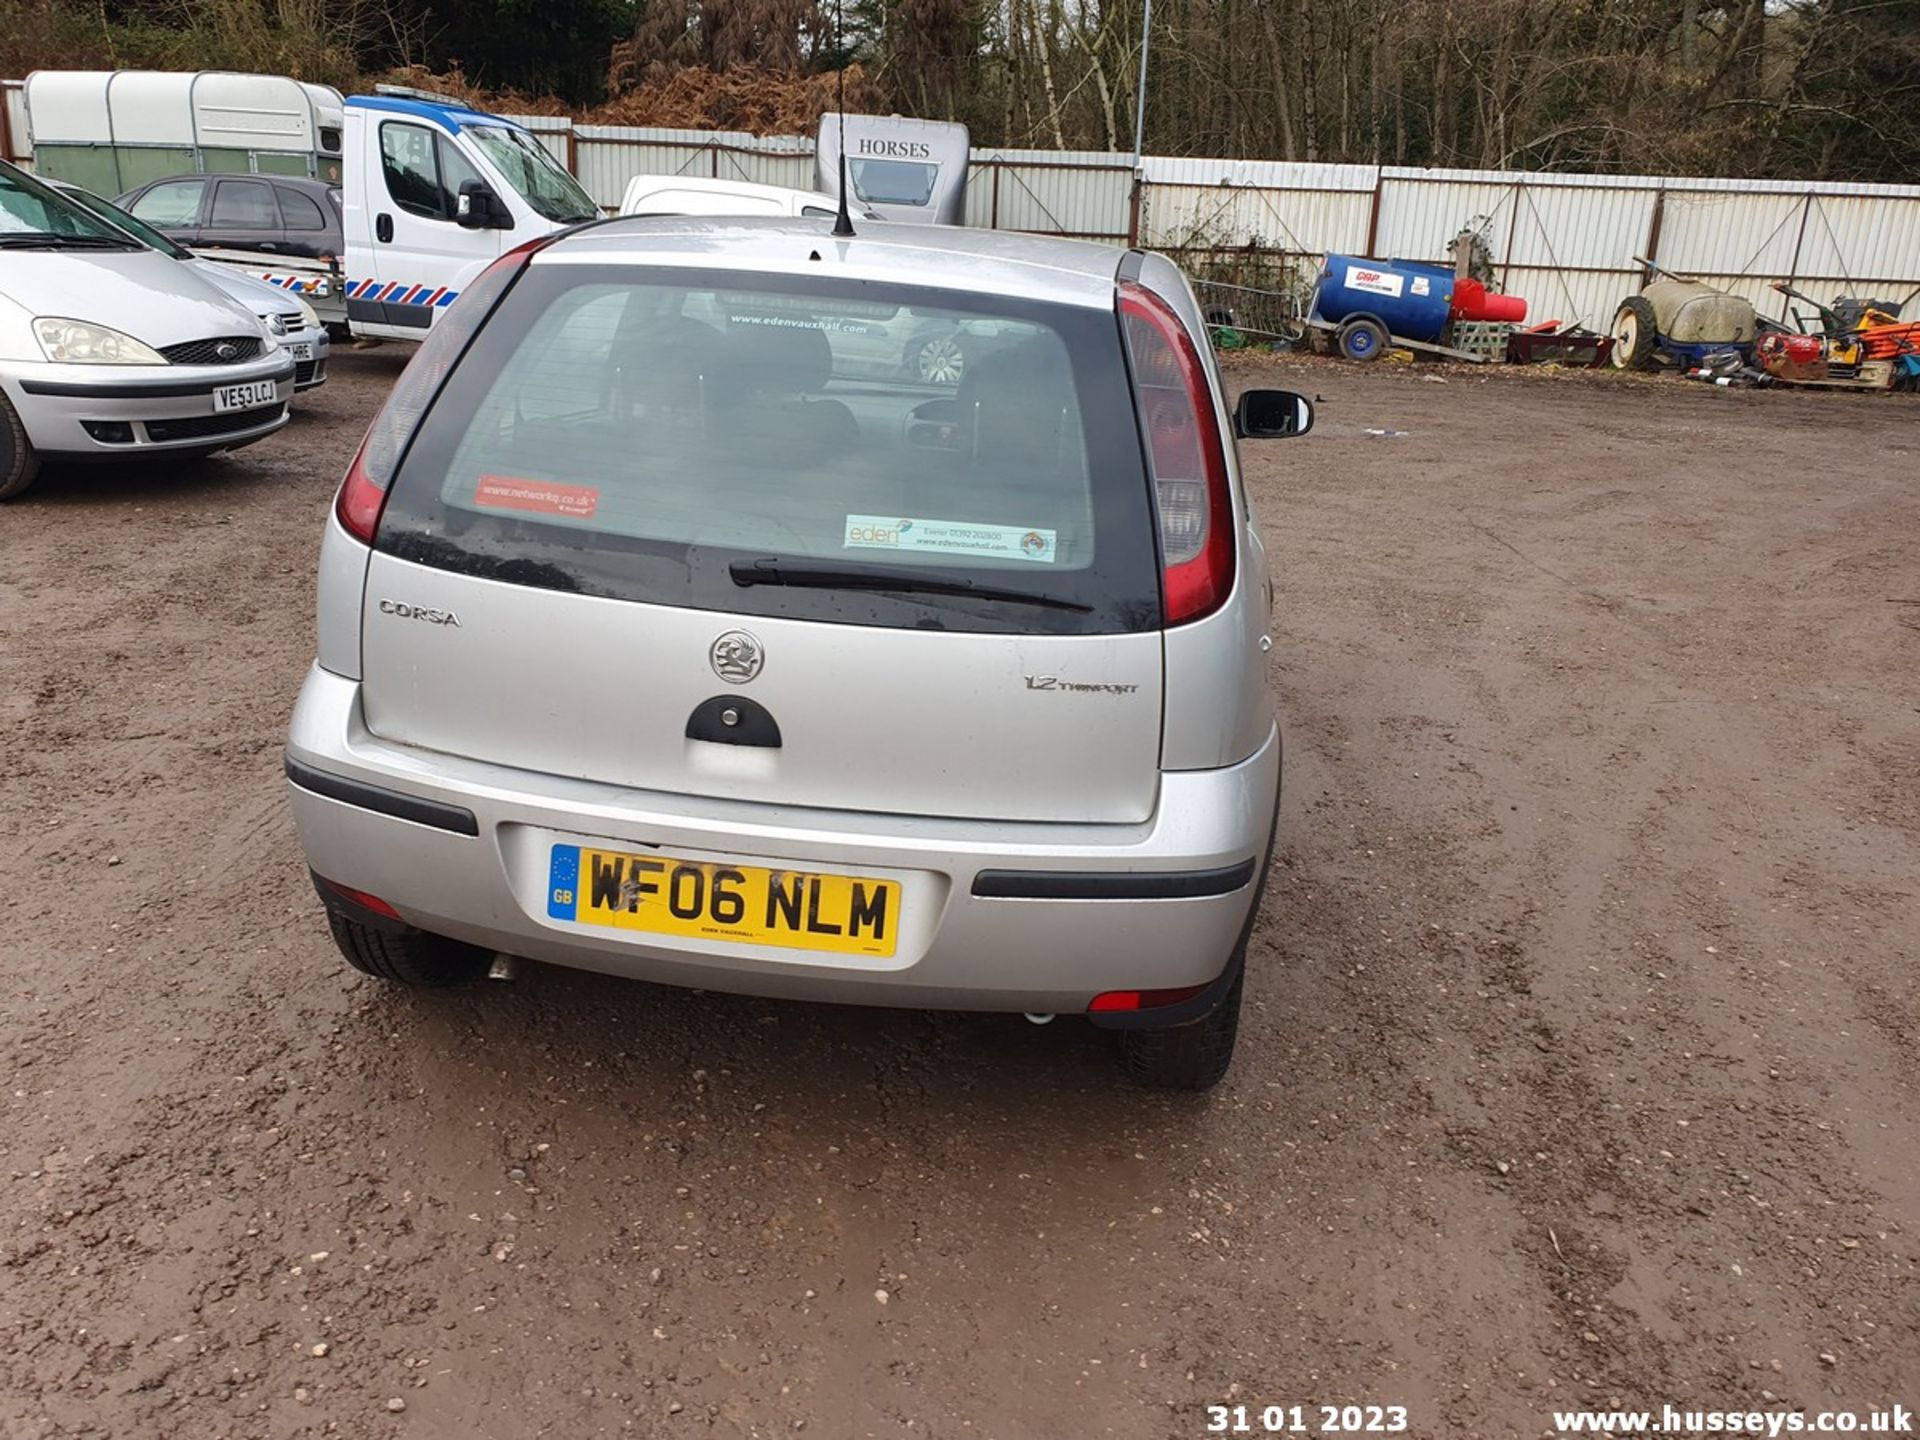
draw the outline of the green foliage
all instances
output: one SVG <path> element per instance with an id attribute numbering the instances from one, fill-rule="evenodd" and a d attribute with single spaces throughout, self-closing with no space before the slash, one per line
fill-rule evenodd
<path id="1" fill-rule="evenodd" d="M 229 69 L 284 74 L 351 90 L 368 75 L 408 65 L 464 70 L 470 80 L 489 88 L 555 95 L 582 107 L 601 99 L 608 54 L 616 40 L 633 30 L 636 0 L 275 0 L 100 0 L 96 5 L 64 0 L 0 0 L 0 48 L 12 76 L 37 68 Z"/>
<path id="2" fill-rule="evenodd" d="M 351 85 L 361 70 L 352 5 L 328 0 L 167 0 L 85 6 L 54 0 L 0 0 L 0 49 L 16 77 L 34 68 L 135 68 L 189 70 L 215 68 L 285 74 L 333 85 Z"/>

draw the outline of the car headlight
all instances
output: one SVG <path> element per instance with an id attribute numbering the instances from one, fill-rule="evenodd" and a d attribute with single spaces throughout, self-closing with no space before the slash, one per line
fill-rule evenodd
<path id="1" fill-rule="evenodd" d="M 34 320 L 36 338 L 48 360 L 55 363 L 118 365 L 163 365 L 168 363 L 163 356 L 139 340 L 110 328 L 71 319 L 47 317 Z"/>
<path id="2" fill-rule="evenodd" d="M 305 324 L 308 328 L 317 329 L 321 327 L 321 322 L 316 310 L 304 299 L 294 295 L 295 301 L 303 318 Z"/>

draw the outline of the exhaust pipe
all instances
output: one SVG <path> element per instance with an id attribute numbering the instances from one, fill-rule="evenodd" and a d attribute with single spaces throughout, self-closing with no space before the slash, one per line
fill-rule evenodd
<path id="1" fill-rule="evenodd" d="M 1037 1026 L 1043 1026 L 1052 1022 L 1055 1018 L 1055 1014 L 1050 1012 L 1044 1013 L 1026 1012 L 1024 1018 L 1030 1023 Z"/>
<path id="2" fill-rule="evenodd" d="M 488 972 L 488 980 L 508 982 L 515 980 L 517 976 L 517 957 L 504 953 L 496 953 L 491 962 Z"/>

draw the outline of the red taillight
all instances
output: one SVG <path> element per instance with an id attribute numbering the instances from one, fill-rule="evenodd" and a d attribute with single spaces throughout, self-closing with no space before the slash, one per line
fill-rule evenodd
<path id="1" fill-rule="evenodd" d="M 1197 996 L 1208 987 L 1204 984 L 1185 987 L 1143 990 L 1124 990 L 1104 992 L 1094 997 L 1087 1007 L 1089 1012 L 1127 1012 L 1166 1007 L 1178 1004 Z"/>
<path id="2" fill-rule="evenodd" d="M 369 893 L 346 886 L 331 880 L 322 880 L 328 890 L 356 905 L 383 917 L 399 920 L 398 912 L 386 901 Z"/>
<path id="3" fill-rule="evenodd" d="M 368 476 L 362 463 L 365 447 L 365 440 L 350 466 L 336 500 L 336 513 L 343 527 L 351 534 L 366 544 L 372 544 L 387 494 L 385 486 L 375 484 Z"/>
<path id="4" fill-rule="evenodd" d="M 1232 589 L 1236 554 L 1234 515 L 1219 424 L 1207 372 L 1190 336 L 1166 302 L 1143 285 L 1122 284 L 1119 303 L 1132 367 L 1136 403 L 1154 480 L 1164 568 L 1165 624 L 1172 625 L 1199 619 L 1218 609 Z"/>
<path id="5" fill-rule="evenodd" d="M 335 513 L 345 529 L 366 545 L 372 543 L 401 454 L 424 413 L 478 328 L 536 251 L 553 238 L 546 235 L 510 250 L 477 276 L 434 325 L 401 374 L 388 399 L 369 428 L 343 482 L 336 501 Z"/>

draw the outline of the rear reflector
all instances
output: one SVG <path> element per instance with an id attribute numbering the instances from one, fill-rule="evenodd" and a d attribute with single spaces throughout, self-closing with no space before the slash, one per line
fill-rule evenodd
<path id="1" fill-rule="evenodd" d="M 1205 984 L 1166 989 L 1110 991 L 1095 996 L 1088 1006 L 1089 1013 L 1138 1011 L 1176 1005 L 1193 998 L 1208 988 Z"/>
<path id="2" fill-rule="evenodd" d="M 1165 622 L 1169 625 L 1200 619 L 1218 609 L 1233 587 L 1236 552 L 1234 516 L 1221 435 L 1207 371 L 1184 326 L 1162 298 L 1142 285 L 1122 284 L 1119 304 L 1131 364 L 1136 405 L 1154 481 L 1162 549 Z"/>
<path id="3" fill-rule="evenodd" d="M 490 312 L 536 252 L 554 237 L 544 236 L 507 251 L 469 284 L 436 322 L 403 371 L 387 401 L 370 426 L 344 480 L 336 502 L 336 513 L 345 530 L 364 543 L 371 545 L 400 458 L 429 405 Z"/>
<path id="4" fill-rule="evenodd" d="M 334 881 L 322 878 L 321 882 L 328 890 L 346 900 L 377 915 L 396 920 L 400 919 L 398 912 L 387 902 L 369 893 L 346 886 Z"/>

